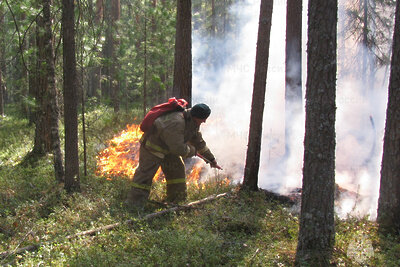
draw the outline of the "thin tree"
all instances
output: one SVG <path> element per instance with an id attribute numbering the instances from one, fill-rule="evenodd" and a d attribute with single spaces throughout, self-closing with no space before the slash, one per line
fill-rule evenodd
<path id="1" fill-rule="evenodd" d="M 4 52 L 3 46 L 4 48 L 4 38 L 1 38 L 0 41 L 0 116 L 4 116 L 4 86 L 2 76 L 3 70 L 4 54 L 3 50 Z M 4 26 L 4 20 L 3 7 L 4 6 L 0 5 L 0 32 L 3 37 L 4 35 L 4 30 L 3 32 Z"/>
<path id="2" fill-rule="evenodd" d="M 310 0 L 308 6 L 308 41 L 306 99 L 306 123 L 305 128 L 303 178 L 300 223 L 296 260 L 297 265 L 307 264 L 311 266 L 328 266 L 334 243 L 335 228 L 334 223 L 334 200 L 335 178 L 335 150 L 336 84 L 337 60 L 336 55 L 337 21 L 337 0 Z"/>
<path id="3" fill-rule="evenodd" d="M 302 0 L 288 0 L 287 3 L 286 31 L 285 54 L 286 58 L 285 63 L 285 135 L 285 154 L 287 158 L 290 154 L 290 148 L 289 143 L 293 135 L 291 125 L 292 124 L 294 115 L 301 114 L 302 110 L 302 50 L 301 52 L 302 44 Z"/>
<path id="4" fill-rule="evenodd" d="M 144 2 L 145 7 L 144 22 L 144 70 L 143 75 L 144 73 L 143 82 L 143 117 L 146 115 L 147 111 L 147 81 L 148 67 L 148 63 L 147 58 L 148 60 L 147 49 L 147 1 Z"/>
<path id="5" fill-rule="evenodd" d="M 62 28 L 63 50 L 63 74 L 64 96 L 64 112 L 65 134 L 65 189 L 69 192 L 80 190 L 79 166 L 78 149 L 78 132 L 77 109 L 78 98 L 77 89 L 76 57 L 75 50 L 75 36 L 74 13 L 74 0 L 62 0 Z"/>
<path id="6" fill-rule="evenodd" d="M 99 99 L 100 97 L 98 92 L 102 91 L 101 73 L 102 68 L 100 63 L 97 62 L 96 57 L 101 57 L 99 49 L 96 44 L 93 48 L 94 55 L 91 59 L 89 65 L 89 83 L 87 92 L 87 96 L 90 97 L 94 96 Z M 101 27 L 103 22 L 103 0 L 95 0 L 95 5 L 93 6 L 91 1 L 89 1 L 89 9 L 90 15 L 89 17 L 93 18 L 92 27 Z M 96 37 L 99 39 L 101 37 Z"/>
<path id="7" fill-rule="evenodd" d="M 393 46 L 389 84 L 388 103 L 387 107 L 383 154 L 381 172 L 380 192 L 378 204 L 378 209 L 377 220 L 381 230 L 393 232 L 399 235 L 400 223 L 400 136 L 400 71 L 399 67 L 400 63 L 400 1 L 398 0 L 396 4 L 395 26 L 393 38 Z"/>
<path id="8" fill-rule="evenodd" d="M 191 47 L 192 43 L 191 38 L 191 0 L 177 0 L 177 16 L 176 25 L 175 48 L 174 76 L 173 79 L 173 94 L 178 97 L 183 98 L 191 105 L 192 99 L 192 54 Z"/>
<path id="9" fill-rule="evenodd" d="M 262 0 L 260 8 L 259 24 L 257 44 L 254 81 L 253 88 L 252 104 L 250 122 L 248 146 L 244 175 L 243 188 L 253 190 L 258 190 L 258 177 L 260 157 L 262 133 L 262 127 L 264 107 L 266 87 L 266 82 L 268 66 L 269 50 L 271 25 L 273 5 L 273 0 Z"/>
<path id="10" fill-rule="evenodd" d="M 60 182 L 64 182 L 64 173 L 63 160 L 61 150 L 61 146 L 59 132 L 59 111 L 57 95 L 55 76 L 54 52 L 53 45 L 52 22 L 50 8 L 53 0 L 43 0 L 43 19 L 45 31 L 45 39 L 46 64 L 47 70 L 46 69 L 47 78 L 48 92 L 47 96 L 48 100 L 47 102 L 49 107 L 48 109 L 50 112 L 49 116 L 50 118 L 50 132 L 51 146 L 53 154 L 54 162 L 55 173 L 56 179 Z"/>
<path id="11" fill-rule="evenodd" d="M 0 116 L 4 116 L 4 99 L 3 86 L 2 75 L 2 71 L 0 67 Z"/>
<path id="12" fill-rule="evenodd" d="M 4 38 L 0 38 L 0 116 L 4 116 L 4 104 L 5 106 L 4 99 L 4 87 L 5 87 L 3 83 L 3 75 L 4 57 L 5 59 L 4 51 L 4 47 L 5 43 L 4 42 Z M 4 12 L 3 5 L 0 5 L 0 32 L 1 36 L 5 36 L 5 32 L 4 27 L 5 29 L 4 18 Z"/>
<path id="13" fill-rule="evenodd" d="M 113 32 L 110 36 L 111 38 L 110 42 L 112 47 L 111 50 L 111 54 L 112 62 L 110 67 L 111 69 L 110 77 L 111 81 L 111 94 L 114 108 L 114 112 L 118 112 L 120 109 L 120 100 L 119 96 L 120 88 L 118 76 L 118 65 L 117 48 L 119 45 L 119 41 L 117 36 L 118 32 L 118 22 L 120 19 L 120 10 L 121 6 L 120 4 L 120 0 L 112 0 L 111 5 L 111 25 Z"/>

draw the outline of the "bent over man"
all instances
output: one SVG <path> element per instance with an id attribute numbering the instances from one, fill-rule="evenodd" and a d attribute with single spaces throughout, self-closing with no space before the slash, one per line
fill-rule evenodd
<path id="1" fill-rule="evenodd" d="M 127 197 L 126 204 L 132 206 L 142 206 L 149 196 L 153 178 L 160 166 L 165 176 L 167 185 L 167 202 L 177 202 L 185 200 L 187 195 L 186 188 L 186 182 L 185 167 L 183 159 L 195 156 L 197 153 L 209 162 L 211 167 L 221 169 L 212 153 L 207 146 L 199 130 L 201 124 L 205 123 L 211 112 L 210 108 L 205 104 L 197 104 L 190 109 L 186 109 L 182 111 L 173 111 L 162 115 L 155 120 L 150 131 L 146 132 L 142 138 L 139 157 L 139 165 L 134 174 L 132 185 Z"/>

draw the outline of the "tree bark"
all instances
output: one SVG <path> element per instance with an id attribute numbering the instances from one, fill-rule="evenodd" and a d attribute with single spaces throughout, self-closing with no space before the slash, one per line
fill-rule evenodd
<path id="1" fill-rule="evenodd" d="M 190 107 L 192 103 L 192 73 L 191 28 L 191 0 L 177 0 L 177 16 L 176 27 L 175 50 L 174 75 L 173 80 L 173 92 L 174 96 L 185 99 L 189 103 Z"/>
<path id="2" fill-rule="evenodd" d="M 290 148 L 289 143 L 293 135 L 291 125 L 293 121 L 293 116 L 302 113 L 302 57 L 301 53 L 302 43 L 302 0 L 287 0 L 286 34 L 285 53 L 286 58 L 285 65 L 285 153 L 286 159 L 290 154 Z"/>
<path id="3" fill-rule="evenodd" d="M 2 71 L 0 67 L 0 116 L 4 116 L 4 101 L 3 86 L 2 75 Z M 1 54 L 0 56 L 1 58 Z"/>
<path id="4" fill-rule="evenodd" d="M 384 142 L 382 164 L 381 171 L 380 194 L 379 196 L 377 220 L 381 230 L 393 232 L 399 235 L 400 223 L 400 136 L 400 67 L 399 69 L 400 61 L 400 1 L 396 1 L 395 28 L 393 38 L 393 49 L 392 56 L 387 109 Z"/>
<path id="5" fill-rule="evenodd" d="M 0 38 L 0 116 L 4 116 L 4 104 L 5 106 L 4 99 L 4 86 L 2 76 L 3 72 L 4 56 L 4 43 L 3 38 Z M 4 15 L 3 6 L 0 6 L 0 32 L 1 36 L 4 36 Z"/>
<path id="6" fill-rule="evenodd" d="M 96 60 L 92 60 L 89 64 L 88 69 L 89 67 L 89 79 L 88 77 L 89 83 L 87 93 L 87 97 L 95 97 L 100 100 L 99 90 L 101 93 L 101 84 L 102 86 L 101 79 L 101 65 Z M 95 6 L 90 5 L 89 8 L 90 16 L 94 17 L 94 24 L 100 28 L 103 16 L 103 0 L 95 0 Z M 94 52 L 99 58 L 101 53 L 100 53 L 96 47 Z M 89 3 L 93 3 L 90 0 Z"/>
<path id="7" fill-rule="evenodd" d="M 62 0 L 62 28 L 63 50 L 63 72 L 64 94 L 64 112 L 65 134 L 65 187 L 68 192 L 76 191 L 80 190 L 79 166 L 78 149 L 78 132 L 77 109 L 78 100 L 77 87 L 75 43 L 74 7 L 74 0 Z"/>
<path id="8" fill-rule="evenodd" d="M 266 86 L 266 82 L 268 66 L 270 36 L 273 5 L 273 0 L 262 0 L 260 8 L 259 24 L 257 45 L 255 70 L 252 101 L 252 105 L 250 121 L 249 136 L 248 147 L 244 175 L 243 188 L 247 188 L 251 190 L 258 190 L 258 177 L 260 157 L 262 133 L 262 127 L 263 117 Z"/>
<path id="9" fill-rule="evenodd" d="M 336 80 L 337 63 L 336 52 L 337 20 L 337 0 L 310 0 L 308 8 L 308 48 L 306 98 L 306 126 L 304 144 L 304 155 L 303 178 L 300 224 L 296 260 L 297 265 L 308 264 L 312 266 L 328 266 L 334 243 L 335 228 L 334 223 L 335 160 L 335 152 Z"/>
<path id="10" fill-rule="evenodd" d="M 118 59 L 116 49 L 119 45 L 118 32 L 118 26 L 117 22 L 120 18 L 120 0 L 112 0 L 112 6 L 111 10 L 112 14 L 112 28 L 113 32 L 112 37 L 112 55 L 111 88 L 114 111 L 114 112 L 118 112 L 120 109 L 120 98 L 119 100 L 120 85 L 118 75 Z"/>
<path id="11" fill-rule="evenodd" d="M 45 33 L 45 38 L 46 68 L 48 91 L 47 89 L 48 94 L 47 95 L 49 108 L 48 109 L 50 112 L 49 116 L 50 118 L 50 132 L 51 146 L 53 154 L 54 162 L 54 166 L 56 179 L 60 182 L 64 182 L 64 173 L 63 160 L 61 150 L 61 146 L 59 132 L 59 111 L 57 93 L 55 77 L 55 71 L 53 41 L 53 37 L 51 24 L 52 24 L 50 9 L 52 2 L 51 0 L 43 0 L 43 14 Z"/>
<path id="12" fill-rule="evenodd" d="M 44 18 L 43 16 L 39 16 L 36 21 L 37 25 L 36 37 L 37 57 L 35 87 L 33 90 L 37 105 L 34 113 L 35 129 L 35 135 L 33 151 L 33 155 L 37 156 L 41 156 L 51 151 L 50 120 L 49 100 L 48 96 L 49 86 L 48 82 L 46 46 L 46 31 Z"/>
<path id="13" fill-rule="evenodd" d="M 147 50 L 147 6 L 145 1 L 145 11 L 146 9 L 144 16 L 144 45 L 143 49 L 144 49 L 143 53 L 144 59 L 143 86 L 143 116 L 144 118 L 147 112 L 147 78 L 148 66 L 147 57 L 148 59 Z"/>

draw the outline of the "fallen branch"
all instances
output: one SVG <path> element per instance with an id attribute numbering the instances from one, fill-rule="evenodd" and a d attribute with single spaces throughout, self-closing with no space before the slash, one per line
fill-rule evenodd
<path id="1" fill-rule="evenodd" d="M 150 220 L 159 217 L 168 213 L 189 209 L 197 205 L 205 204 L 206 203 L 229 195 L 229 193 L 223 193 L 221 194 L 208 196 L 208 197 L 183 205 L 179 205 L 169 208 L 168 209 L 145 215 L 142 219 L 145 220 Z M 129 219 L 124 222 L 111 224 L 89 230 L 66 236 L 67 241 L 81 236 L 94 235 L 102 231 L 111 230 L 125 224 L 131 225 L 135 223 L 136 220 Z M 4 259 L 12 255 L 21 254 L 27 251 L 35 251 L 44 245 L 55 241 L 49 241 L 27 246 L 11 251 L 0 252 L 0 258 Z"/>

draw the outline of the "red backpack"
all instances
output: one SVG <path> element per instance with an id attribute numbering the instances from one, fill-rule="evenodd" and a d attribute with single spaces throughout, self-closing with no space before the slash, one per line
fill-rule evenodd
<path id="1" fill-rule="evenodd" d="M 150 110 L 146 115 L 143 120 L 140 126 L 141 131 L 146 132 L 150 130 L 155 120 L 156 119 L 163 114 L 167 112 L 176 111 L 183 111 L 188 104 L 187 100 L 181 99 L 177 99 L 174 97 L 168 100 L 168 102 L 157 105 L 150 109 Z"/>

